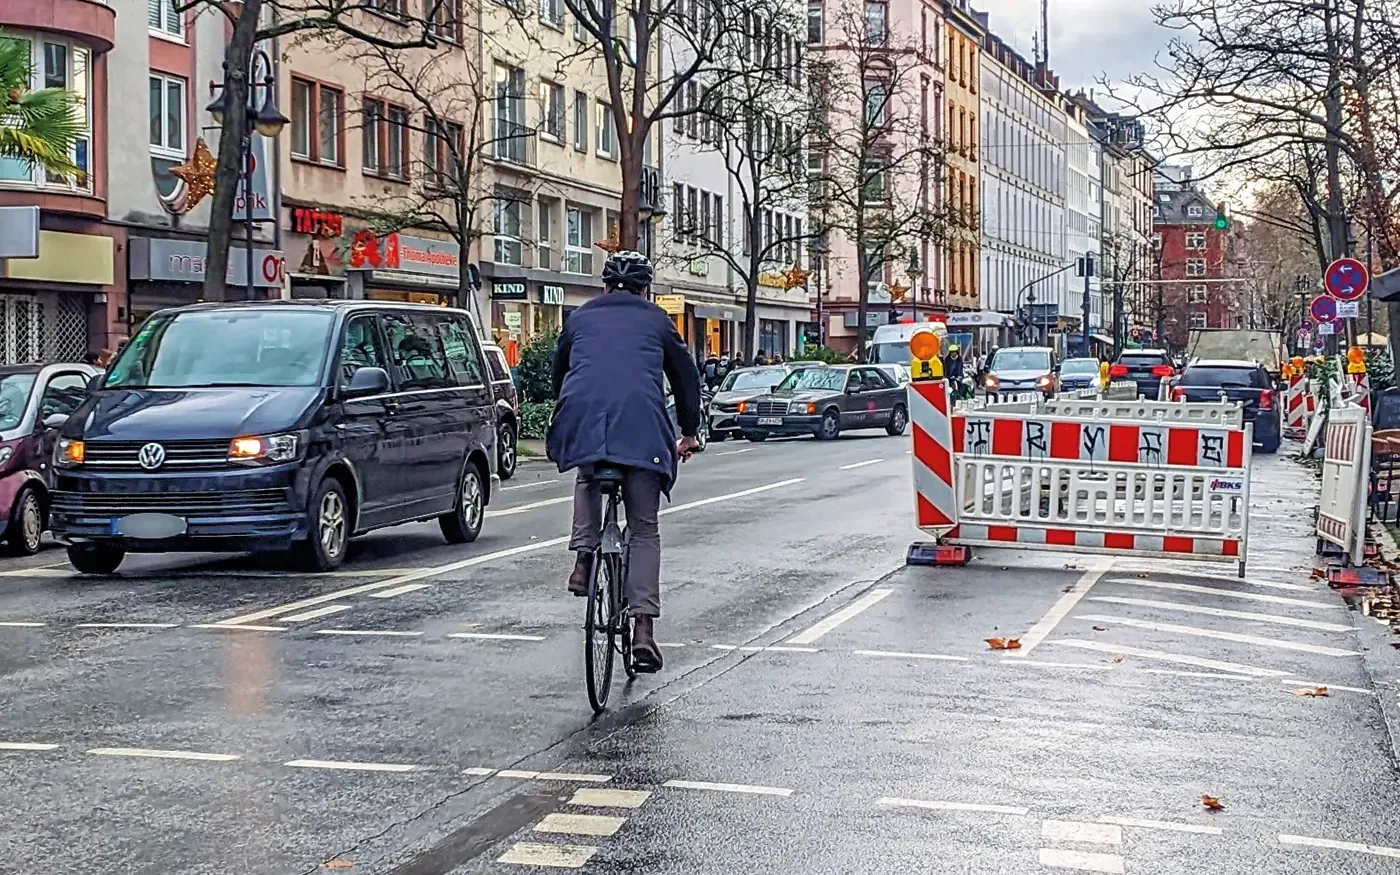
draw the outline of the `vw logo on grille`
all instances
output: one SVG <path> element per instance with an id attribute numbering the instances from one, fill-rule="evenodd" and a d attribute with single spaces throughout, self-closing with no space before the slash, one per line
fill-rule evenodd
<path id="1" fill-rule="evenodd" d="M 160 467 L 165 460 L 166 454 L 165 448 L 160 443 L 150 442 L 139 448 L 137 460 L 141 467 L 146 470 L 154 470 Z"/>

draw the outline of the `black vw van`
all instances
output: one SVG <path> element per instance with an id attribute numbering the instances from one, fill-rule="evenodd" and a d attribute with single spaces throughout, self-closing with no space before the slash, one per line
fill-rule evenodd
<path id="1" fill-rule="evenodd" d="M 50 526 L 79 572 L 102 574 L 115 571 L 127 552 L 291 550 L 309 570 L 332 570 L 344 561 L 349 537 L 384 526 L 436 518 L 449 543 L 470 543 L 481 530 L 496 465 L 493 401 L 477 328 L 465 310 L 362 301 L 291 301 L 206 304 L 160 311 L 147 319 L 105 375 L 94 378 L 93 392 L 62 425 L 54 451 L 56 479 Z"/>

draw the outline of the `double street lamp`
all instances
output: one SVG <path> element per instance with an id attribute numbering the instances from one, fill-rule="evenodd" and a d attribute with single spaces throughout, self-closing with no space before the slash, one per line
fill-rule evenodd
<path id="1" fill-rule="evenodd" d="M 240 142 L 240 156 L 242 160 L 246 267 L 246 299 L 255 299 L 253 220 L 253 178 L 255 163 L 252 148 L 252 134 L 256 132 L 270 139 L 277 137 L 290 120 L 279 111 L 276 104 L 276 82 L 270 57 L 261 49 L 254 49 L 249 59 L 247 74 L 247 105 L 244 130 Z M 222 125 L 228 104 L 226 85 L 215 84 L 218 95 L 206 108 L 218 124 Z M 260 85 L 264 90 L 264 98 L 260 106 L 257 101 L 257 89 Z M 266 72 L 260 82 L 255 76 L 260 68 Z M 225 61 L 224 72 L 227 81 L 228 67 Z"/>

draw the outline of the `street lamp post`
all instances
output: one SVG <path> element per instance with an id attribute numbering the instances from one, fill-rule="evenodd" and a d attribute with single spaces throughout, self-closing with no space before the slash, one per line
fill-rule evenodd
<path id="1" fill-rule="evenodd" d="M 918 300 L 920 288 L 920 279 L 925 275 L 919 259 L 918 249 L 911 247 L 910 260 L 906 272 L 911 280 L 912 292 L 912 319 L 914 323 L 918 324 Z"/>
<path id="2" fill-rule="evenodd" d="M 276 138 L 289 121 L 278 109 L 276 103 L 276 82 L 270 57 L 261 49 L 255 49 L 249 59 L 246 121 L 240 144 L 240 154 L 243 165 L 245 244 L 246 269 L 245 282 L 245 299 L 255 299 L 253 220 L 253 176 L 255 159 L 252 150 L 252 134 L 256 132 L 270 139 Z M 217 123 L 222 124 L 227 103 L 224 85 L 214 84 L 219 95 L 206 108 Z M 264 89 L 265 99 L 259 107 L 256 98 L 256 90 L 259 85 Z M 265 74 L 260 83 L 256 78 L 260 61 Z M 227 77 L 227 63 L 224 70 Z"/>
<path id="3" fill-rule="evenodd" d="M 817 292 L 816 297 L 816 318 L 818 329 L 817 333 L 818 346 L 825 346 L 826 325 L 823 305 L 824 301 L 825 272 L 824 268 L 829 248 L 825 238 L 825 233 L 814 238 L 808 248 L 810 254 L 816 257 L 817 276 L 816 281 Z"/>

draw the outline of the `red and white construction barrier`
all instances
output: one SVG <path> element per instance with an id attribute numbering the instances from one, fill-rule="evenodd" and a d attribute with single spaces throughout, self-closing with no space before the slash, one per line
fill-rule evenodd
<path id="1" fill-rule="evenodd" d="M 1371 412 L 1371 396 L 1369 376 L 1366 372 L 1352 373 L 1348 375 L 1353 388 L 1353 392 L 1350 399 L 1360 406 L 1368 416 Z"/>
<path id="2" fill-rule="evenodd" d="M 942 381 L 910 383 L 910 410 L 914 431 L 914 472 L 920 529 L 938 538 L 941 545 L 1012 547 L 1098 553 L 1131 553 L 1237 563 L 1243 575 L 1247 538 L 1252 426 L 1232 417 L 1221 424 L 1164 421 L 1149 414 L 1135 420 L 994 410 L 949 410 Z"/>
<path id="3" fill-rule="evenodd" d="M 1293 437 L 1301 437 L 1306 429 L 1307 405 L 1306 378 L 1301 374 L 1294 374 L 1289 377 L 1284 396 L 1284 432 Z"/>
<path id="4" fill-rule="evenodd" d="M 1342 547 L 1353 565 L 1361 565 L 1364 550 L 1368 492 L 1370 480 L 1371 424 L 1369 414 L 1359 406 L 1335 407 L 1329 411 L 1324 442 L 1321 493 L 1316 526 L 1317 537 Z"/>

